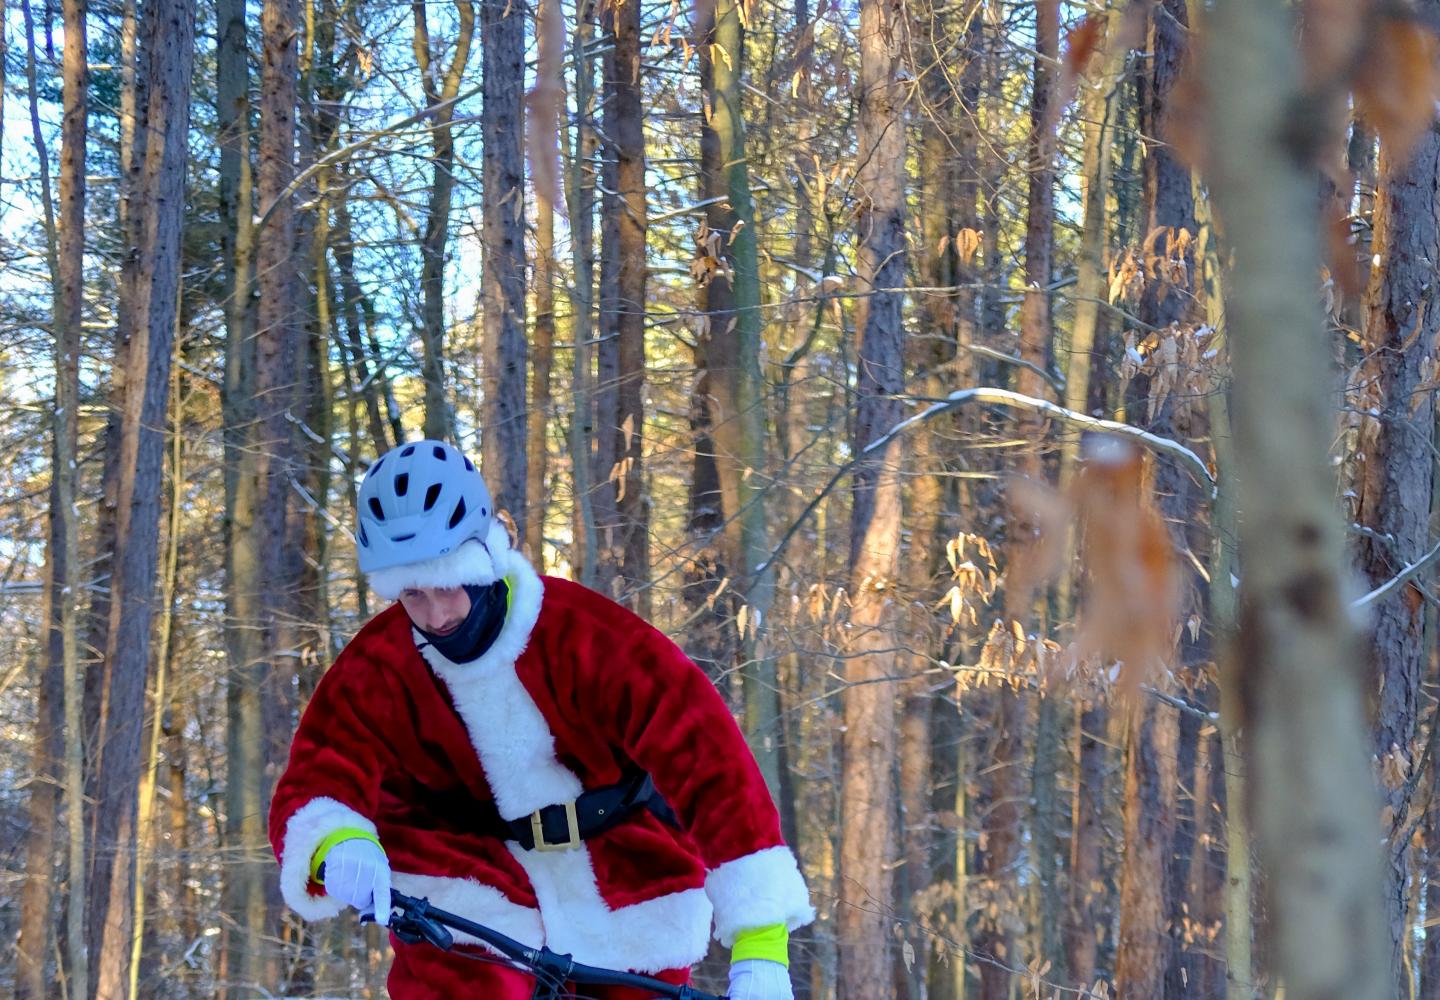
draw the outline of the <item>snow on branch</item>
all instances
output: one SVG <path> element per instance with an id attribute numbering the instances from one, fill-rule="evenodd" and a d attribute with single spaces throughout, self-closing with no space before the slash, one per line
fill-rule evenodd
<path id="1" fill-rule="evenodd" d="M 1440 543 L 1438 543 L 1424 555 L 1398 572 L 1394 577 L 1352 602 L 1351 607 L 1357 610 L 1368 608 L 1393 592 L 1417 575 L 1440 556 Z"/>
<path id="2" fill-rule="evenodd" d="M 1213 493 L 1217 481 L 1209 467 L 1192 451 L 1180 443 L 1121 422 L 1097 418 L 1033 397 L 1008 390 L 990 387 L 975 387 L 956 391 L 941 399 L 918 399 L 932 405 L 901 421 L 866 445 L 856 457 L 841 465 L 787 530 L 766 560 L 753 569 L 757 576 L 769 570 L 782 554 L 795 534 L 824 499 L 842 479 L 900 435 L 936 416 L 956 410 L 969 403 L 976 402 L 1038 412 L 1071 425 L 1128 438 L 1153 451 L 1171 456 L 1210 485 Z"/>
<path id="3" fill-rule="evenodd" d="M 933 401 L 930 407 L 902 421 L 866 446 L 861 453 L 862 459 L 914 425 L 972 402 L 987 403 L 1038 412 L 1072 425 L 1130 438 L 1153 451 L 1169 455 L 1214 487 L 1216 479 L 1207 465 L 1191 450 L 1178 442 L 1159 436 L 1122 422 L 1092 417 L 1047 401 L 1008 390 L 986 387 L 976 387 L 957 391 L 942 399 Z"/>

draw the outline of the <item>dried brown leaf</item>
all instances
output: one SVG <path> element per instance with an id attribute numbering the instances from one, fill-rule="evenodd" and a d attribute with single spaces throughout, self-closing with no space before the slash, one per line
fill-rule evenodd
<path id="1" fill-rule="evenodd" d="M 1085 462 L 1072 491 L 1084 539 L 1082 558 L 1088 577 L 1078 645 L 1122 664 L 1121 683 L 1123 693 L 1132 694 L 1155 674 L 1173 650 L 1180 589 L 1174 549 L 1168 530 L 1143 479 L 1143 456 L 1129 441 L 1099 435 L 1087 442 Z"/>
<path id="2" fill-rule="evenodd" d="M 1429 29 L 1413 21 L 1387 16 L 1376 28 L 1357 74 L 1354 87 L 1357 107 L 1368 123 L 1374 127 L 1393 158 L 1404 161 L 1415 140 L 1436 120 L 1435 103 L 1440 90 L 1440 69 L 1437 65 L 1437 39 Z"/>
<path id="3" fill-rule="evenodd" d="M 1309 87 L 1330 85 L 1349 74 L 1354 61 L 1365 41 L 1365 25 L 1375 0 L 1303 0 L 1300 11 L 1301 30 L 1300 41 L 1303 71 Z"/>
<path id="4" fill-rule="evenodd" d="M 969 227 L 961 229 L 955 238 L 955 244 L 957 256 L 962 263 L 970 263 L 981 248 L 983 241 L 983 233 Z"/>
<path id="5" fill-rule="evenodd" d="M 1006 497 L 1009 514 L 1007 533 L 1007 563 L 1005 577 L 1005 609 L 1010 618 L 1019 618 L 1027 614 L 1035 590 L 1052 579 L 1062 566 L 1067 527 L 1072 511 L 1070 502 L 1043 483 L 1023 477 L 1012 477 L 1007 484 Z"/>

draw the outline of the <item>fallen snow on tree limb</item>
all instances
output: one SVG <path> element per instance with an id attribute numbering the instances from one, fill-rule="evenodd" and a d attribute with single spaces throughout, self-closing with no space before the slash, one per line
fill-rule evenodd
<path id="1" fill-rule="evenodd" d="M 1214 487 L 1215 479 L 1208 466 L 1192 450 L 1177 442 L 1151 433 L 1126 423 L 1093 417 L 1044 400 L 1003 389 L 987 387 L 976 387 L 956 391 L 943 399 L 935 401 L 930 407 L 900 422 L 864 448 L 862 457 L 882 447 L 896 436 L 914 425 L 970 402 L 980 402 L 1013 407 L 1038 412 L 1073 425 L 1130 438 L 1150 449 L 1173 457 Z"/>

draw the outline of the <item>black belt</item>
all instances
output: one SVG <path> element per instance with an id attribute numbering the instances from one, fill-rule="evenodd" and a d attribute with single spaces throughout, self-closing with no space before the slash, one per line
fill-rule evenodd
<path id="1" fill-rule="evenodd" d="M 672 809 L 656 789 L 650 776 L 644 772 L 638 772 L 613 785 L 584 792 L 574 801 L 546 806 L 523 818 L 502 821 L 504 839 L 516 841 L 526 850 L 555 851 L 576 849 L 584 841 L 600 835 L 642 809 L 648 809 L 664 822 L 678 829 L 678 821 Z"/>

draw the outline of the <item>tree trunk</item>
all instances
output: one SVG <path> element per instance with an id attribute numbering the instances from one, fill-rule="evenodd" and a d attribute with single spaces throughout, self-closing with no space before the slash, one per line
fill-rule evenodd
<path id="1" fill-rule="evenodd" d="M 1174 829 L 1173 802 L 1176 768 L 1177 721 L 1175 708 L 1155 703 L 1143 696 L 1130 706 L 1126 720 L 1124 836 L 1124 864 L 1122 873 L 1120 930 L 1115 979 L 1116 996 L 1155 997 L 1174 995 L 1166 992 L 1166 972 L 1169 961 L 1169 947 L 1166 883 L 1168 854 Z"/>
<path id="2" fill-rule="evenodd" d="M 99 771 L 101 706 L 110 664 L 103 657 L 109 643 L 114 576 L 119 556 L 119 503 L 122 419 L 127 391 L 125 377 L 130 349 L 140 238 L 137 204 L 145 142 L 144 57 L 138 39 L 137 0 L 124 0 L 121 13 L 119 132 L 120 185 L 116 219 L 126 242 L 119 270 L 120 291 L 115 307 L 116 330 L 103 449 L 102 498 L 98 507 L 95 530 L 95 559 L 91 578 L 105 584 L 92 588 L 86 632 L 84 735 L 87 745 L 86 801 L 87 823 L 93 828 Z"/>
<path id="3" fill-rule="evenodd" d="M 1021 317 L 1020 356 L 1034 367 L 1020 367 L 1017 384 L 1021 393 L 1037 398 L 1045 397 L 1048 388 L 1040 373 L 1050 371 L 1054 337 L 1052 307 L 1049 290 L 1052 279 L 1054 250 L 1056 130 L 1061 109 L 1056 105 L 1058 80 L 1059 3 L 1044 0 L 1036 5 L 1036 54 L 1034 62 L 1028 173 L 1029 184 L 1025 247 L 1026 288 Z M 1040 697 L 1037 708 L 1032 794 L 1034 819 L 1030 836 L 1040 895 L 1040 960 L 1049 962 L 1061 979 L 1065 960 L 1060 938 L 1060 895 L 1058 883 L 1057 781 L 1062 725 L 1057 697 Z M 1030 442 L 1022 467 L 1025 475 L 1040 481 L 1047 476 L 1042 464 L 1044 421 L 1038 420 L 1021 423 Z M 999 696 L 1007 701 L 1021 697 L 1016 691 L 1003 688 Z M 1014 713 L 1017 727 L 1023 718 L 1018 706 L 1006 708 Z M 1019 956 L 1012 956 L 1008 964 L 1015 965 Z M 1033 621 L 1027 623 L 1027 631 L 1033 631 Z"/>
<path id="4" fill-rule="evenodd" d="M 232 854 L 226 882 L 228 910 L 235 924 L 228 934 L 225 980 L 239 991 L 278 980 L 275 951 L 269 944 L 274 911 L 265 826 L 270 769 L 294 724 L 277 710 L 289 686 L 288 660 L 282 664 L 275 650 L 292 648 L 277 631 L 277 621 L 291 619 L 296 600 L 287 549 L 301 541 L 287 537 L 287 517 L 294 452 L 288 415 L 300 366 L 292 281 L 295 270 L 295 219 L 290 201 L 276 201 L 295 175 L 297 77 L 296 12 L 293 0 L 267 0 L 261 13 L 262 63 L 257 214 L 269 217 L 264 233 L 254 233 L 256 314 L 253 350 L 236 356 L 237 370 L 226 378 L 253 401 L 246 418 L 235 502 L 230 572 L 238 610 L 229 691 L 229 781 L 227 785 L 227 840 Z M 236 287 L 248 289 L 249 281 L 237 246 Z M 242 212 L 250 195 L 246 184 L 239 193 Z M 249 291 L 235 303 L 243 308 Z"/>
<path id="5" fill-rule="evenodd" d="M 991 736 L 980 771 L 989 771 L 985 801 L 980 812 L 984 840 L 979 863 L 983 879 L 983 895 L 965 904 L 974 908 L 977 902 L 986 903 L 977 930 L 974 949 L 979 959 L 979 1000 L 1009 1000 L 1013 970 L 1023 968 L 1026 963 L 1018 956 L 1015 932 L 1021 900 L 1016 868 L 1020 854 L 1022 804 L 1026 793 L 1023 782 L 1024 734 L 1025 712 L 1019 693 L 1002 688 L 991 697 Z"/>
<path id="6" fill-rule="evenodd" d="M 617 498 L 621 571 L 630 606 L 647 619 L 652 611 L 652 589 L 649 577 L 650 503 L 643 463 L 647 260 L 647 200 L 639 0 L 623 0 L 604 7 L 602 17 L 613 18 L 614 47 L 606 56 L 605 132 L 615 141 L 617 199 L 614 216 L 606 215 L 607 223 L 614 222 L 618 257 L 614 330 L 617 340 L 619 373 L 616 425 L 620 437 L 617 451 L 622 467 Z M 602 314 L 602 334 L 610 333 Z"/>
<path id="7" fill-rule="evenodd" d="M 62 772 L 68 812 L 70 981 L 80 991 L 88 990 L 88 962 L 83 948 L 85 904 L 80 694 L 76 602 L 79 585 L 76 511 L 80 350 L 84 297 L 85 175 L 88 84 L 84 3 L 79 0 L 66 0 L 63 9 L 65 29 L 58 215 L 51 201 L 47 151 L 39 131 L 32 17 L 28 2 L 24 5 L 30 109 L 40 170 L 47 257 L 51 280 L 55 381 L 49 523 L 46 551 L 45 646 L 35 728 L 35 745 L 19 941 L 16 948 L 15 990 L 18 997 L 41 997 L 47 993 L 47 969 L 55 892 L 55 835 L 61 804 Z"/>
<path id="8" fill-rule="evenodd" d="M 179 0 L 159 0 L 145 11 L 143 36 L 146 53 L 146 140 L 138 196 L 139 272 L 146 280 L 136 284 L 130 313 L 133 323 L 121 448 L 121 552 L 106 659 L 109 664 L 97 823 L 95 879 L 89 939 L 97 968 L 96 996 L 105 1000 L 124 996 L 128 984 L 133 912 L 137 795 L 142 761 L 141 741 L 158 550 L 160 482 L 164 463 L 164 432 L 178 297 L 194 33 L 194 7 Z"/>
<path id="9" fill-rule="evenodd" d="M 931 915 L 917 906 L 917 897 L 935 880 L 933 790 L 938 781 L 933 715 L 944 703 L 931 691 L 930 657 L 944 658 L 943 637 L 933 627 L 933 613 L 911 610 L 913 654 L 906 658 L 908 676 L 903 686 L 899 742 L 901 840 L 904 858 L 899 896 L 902 914 L 910 920 L 932 923 Z M 973 195 L 964 209 L 955 176 L 970 163 L 952 164 L 951 155 L 957 141 L 955 93 L 937 66 L 919 70 L 929 113 L 922 123 L 920 143 L 920 192 L 924 284 L 942 288 L 959 284 L 959 261 L 953 238 L 959 215 L 973 216 Z M 911 609 L 928 608 L 945 589 L 938 574 L 944 563 L 947 491 L 942 471 L 954 463 L 936 447 L 935 438 L 927 433 L 915 441 L 910 504 L 918 516 L 910 541 L 905 592 Z M 906 343 L 910 370 L 922 377 L 925 395 L 941 395 L 946 390 L 943 366 L 954 358 L 958 330 L 968 347 L 974 324 L 963 319 L 973 296 L 951 293 L 926 297 L 922 335 Z M 952 29 L 947 16 L 932 10 L 927 19 L 918 20 L 912 30 L 928 46 L 945 44 Z M 930 994 L 929 962 L 925 961 L 905 979 L 904 989 L 910 1000 L 926 1000 Z M 967 386 L 973 377 L 963 361 L 953 380 Z M 920 936 L 919 954 L 930 952 L 929 942 Z"/>
<path id="10" fill-rule="evenodd" d="M 757 574 L 753 570 L 770 560 L 765 471 L 767 467 L 765 405 L 759 352 L 763 328 L 756 225 L 749 178 L 741 84 L 745 65 L 745 43 L 739 5 L 731 0 L 706 1 L 699 6 L 700 70 L 711 113 L 701 132 L 701 168 L 705 197 L 725 199 L 707 207 L 707 227 L 721 236 L 718 248 L 731 272 L 716 271 L 706 285 L 707 326 L 706 367 L 712 407 L 710 427 L 727 528 L 725 563 L 735 577 L 745 617 L 738 630 L 745 731 L 773 797 L 781 802 L 781 748 L 784 743 L 776 662 L 767 641 L 774 591 L 774 572 L 768 568 Z"/>
<path id="11" fill-rule="evenodd" d="M 170 491 L 165 539 L 165 556 L 160 583 L 160 619 L 157 625 L 156 673 L 145 722 L 148 728 L 143 769 L 140 778 L 137 813 L 138 849 L 135 867 L 134 923 L 130 945 L 130 973 L 127 996 L 132 1000 L 139 998 L 139 983 L 152 972 L 159 960 L 155 934 L 145 927 L 148 900 L 154 896 L 152 867 L 158 838 L 155 820 L 155 800 L 164 716 L 168 707 L 167 687 L 172 686 L 176 580 L 179 563 L 179 540 L 185 478 L 182 434 L 183 408 L 182 385 L 172 383 L 170 405 Z M 182 357 L 182 338 L 177 336 L 173 347 L 172 382 L 176 383 Z M 148 968 L 142 971 L 142 943 L 146 940 L 152 945 L 145 957 Z"/>
<path id="12" fill-rule="evenodd" d="M 527 397 L 526 289 L 524 233 L 525 177 L 522 144 L 524 125 L 523 96 L 524 88 L 525 10 L 507 0 L 482 0 L 483 76 L 484 196 L 483 228 L 485 251 L 482 291 L 484 312 L 485 430 L 483 437 L 484 472 L 497 504 L 510 511 L 521 539 L 525 538 L 528 499 L 526 495 Z"/>
<path id="13" fill-rule="evenodd" d="M 1219 789 L 1211 794 L 1222 806 L 1216 821 L 1215 843 L 1224 851 L 1224 860 L 1210 876 L 1224 886 L 1216 899 L 1205 901 L 1202 923 L 1217 919 L 1223 922 L 1225 996 L 1230 1000 L 1252 1000 L 1256 989 L 1252 958 L 1252 916 L 1251 840 L 1245 798 L 1246 765 L 1240 742 L 1241 713 L 1236 653 L 1237 606 L 1235 580 L 1237 571 L 1236 548 L 1238 488 L 1230 414 L 1230 390 L 1228 386 L 1210 397 L 1209 425 L 1217 482 L 1211 513 L 1210 598 L 1211 644 L 1219 671 L 1219 734 L 1211 768 L 1219 772 Z M 1204 251 L 1197 253 L 1198 289 L 1204 296 L 1206 321 L 1218 334 L 1219 363 L 1229 371 L 1228 332 L 1225 320 L 1224 281 L 1217 229 L 1208 197 L 1203 197 L 1200 175 L 1192 173 L 1199 241 Z M 1213 970 L 1214 982 L 1206 984 L 1217 994 L 1221 972 Z"/>
<path id="14" fill-rule="evenodd" d="M 1068 971 L 1072 981 L 1082 986 L 1089 986 L 1098 977 L 1097 952 L 1102 929 L 1101 906 L 1105 891 L 1103 887 L 1103 850 L 1106 833 L 1105 789 L 1108 758 L 1105 736 L 1111 714 L 1105 706 L 1095 701 L 1088 701 L 1076 706 L 1075 743 L 1077 748 L 1071 818 L 1070 884 L 1065 934 Z"/>
<path id="15" fill-rule="evenodd" d="M 594 501 L 592 444 L 595 421 L 591 345 L 593 308 L 595 300 L 593 268 L 593 235 L 595 182 L 593 158 L 597 142 L 593 125 L 593 62 L 587 50 L 593 27 L 593 5 L 586 0 L 577 13 L 571 48 L 576 77 L 575 103 L 578 110 L 567 185 L 572 232 L 573 290 L 571 301 L 573 341 L 572 392 L 574 403 L 569 442 L 574 497 L 573 528 L 575 543 L 571 558 L 575 574 L 585 587 L 598 587 L 598 532 Z"/>
<path id="16" fill-rule="evenodd" d="M 596 510 L 601 537 L 601 580 L 644 617 L 649 613 L 648 559 L 649 529 L 648 498 L 643 472 L 643 394 L 645 374 L 644 338 L 647 271 L 645 257 L 647 218 L 638 0 L 601 4 L 601 23 L 610 43 L 603 62 L 602 225 L 597 403 Z"/>
<path id="17" fill-rule="evenodd" d="M 893 765 L 896 748 L 893 648 L 897 613 L 891 595 L 897 581 L 901 520 L 901 451 L 893 438 L 857 470 L 854 480 L 850 556 L 851 634 L 845 670 L 843 764 L 841 783 L 840 909 L 836 921 L 841 942 L 839 996 L 852 998 L 890 996 L 894 982 L 894 950 L 888 914 L 893 903 L 896 843 Z M 901 408 L 894 396 L 903 391 L 903 331 L 901 316 L 905 267 L 905 145 L 903 90 L 897 78 L 904 30 L 903 12 L 882 0 L 864 0 L 860 9 L 860 110 L 858 134 L 860 274 L 863 288 L 871 293 L 863 310 L 853 448 L 855 455 L 900 420 Z"/>
<path id="18" fill-rule="evenodd" d="M 1120 102 L 1119 87 L 1128 53 L 1119 36 L 1124 14 L 1123 5 L 1112 5 L 1106 19 L 1103 62 L 1097 76 L 1084 92 L 1083 218 L 1075 294 L 1075 316 L 1069 340 L 1069 356 L 1066 363 L 1064 405 L 1072 411 L 1088 412 L 1092 375 L 1104 301 L 1112 147 Z M 1064 934 L 1067 970 L 1070 980 L 1085 987 L 1096 979 L 1100 892 L 1104 830 L 1107 749 L 1103 737 L 1110 720 L 1106 704 L 1093 698 L 1076 707 L 1074 743 L 1076 747 L 1071 817 L 1070 870 Z M 1057 618 L 1062 624 L 1074 621 L 1074 580 L 1068 559 L 1057 590 Z M 1066 435 L 1061 444 L 1059 478 L 1062 491 L 1073 481 L 1079 453 L 1079 435 Z"/>
<path id="19" fill-rule="evenodd" d="M 1313 175 L 1292 126 L 1301 83 L 1292 6 L 1279 0 L 1217 0 L 1207 54 L 1215 205 L 1235 257 L 1228 307 L 1234 368 L 1234 425 L 1242 510 L 1239 553 L 1243 570 L 1238 644 L 1246 733 L 1251 743 L 1250 804 L 1261 862 L 1267 874 L 1273 967 L 1291 1000 L 1342 996 L 1360 999 L 1394 996 L 1375 836 L 1375 815 L 1357 637 L 1345 601 L 1343 536 L 1334 505 L 1335 483 L 1327 458 L 1330 422 L 1327 395 L 1332 380 L 1325 352 L 1313 348 L 1323 324 L 1313 289 L 1319 263 Z"/>
<path id="20" fill-rule="evenodd" d="M 1422 556 L 1431 543 L 1429 529 L 1435 411 L 1430 382 L 1440 310 L 1433 301 L 1433 261 L 1440 260 L 1440 137 L 1427 129 L 1410 152 L 1401 156 L 1381 145 L 1373 227 L 1370 279 L 1364 306 L 1364 362 L 1360 380 L 1362 422 L 1357 450 L 1360 464 L 1356 521 L 1373 532 L 1359 541 L 1359 560 L 1371 588 L 1379 586 Z M 1410 774 L 1421 753 L 1417 740 L 1420 694 L 1426 666 L 1424 635 L 1425 601 L 1419 589 L 1409 584 L 1376 604 L 1373 653 L 1378 689 L 1374 751 L 1381 764 L 1385 811 L 1381 825 L 1388 842 L 1386 893 L 1396 996 L 1406 996 L 1408 989 L 1401 959 L 1410 937 L 1406 924 Z M 1440 2 L 1430 0 L 1423 7 L 1440 13 Z"/>
<path id="21" fill-rule="evenodd" d="M 1187 880 L 1194 840 L 1193 789 L 1200 720 L 1187 713 L 1181 714 L 1150 698 L 1134 707 L 1148 718 L 1128 721 L 1132 744 L 1126 751 L 1126 787 L 1139 789 L 1139 797 L 1125 797 L 1126 846 L 1121 905 L 1121 954 L 1117 960 L 1116 991 L 1162 989 L 1171 995 L 1184 991 L 1195 976 L 1183 931 L 1188 915 Z M 1146 142 L 1142 168 L 1142 212 L 1146 219 L 1146 243 L 1156 230 L 1184 230 L 1193 235 L 1196 228 L 1190 171 L 1163 140 L 1172 98 L 1185 54 L 1188 16 L 1185 0 L 1165 0 L 1150 9 L 1149 63 L 1138 79 L 1138 123 Z M 1199 547 L 1189 537 L 1198 503 L 1190 476 L 1167 458 L 1156 460 L 1155 487 L 1177 551 Z M 1141 321 L 1162 331 L 1189 320 L 1194 299 L 1188 278 L 1194 273 L 1193 261 L 1186 259 L 1185 281 L 1175 282 L 1163 271 L 1147 284 L 1139 306 Z M 1183 440 L 1189 435 L 1189 419 L 1181 413 L 1179 395 L 1172 393 L 1155 411 L 1146 428 L 1158 436 Z M 1179 663 L 1199 662 L 1204 653 L 1182 633 Z M 1184 592 L 1203 594 L 1204 580 L 1192 572 Z M 1170 236 L 1161 236 L 1155 246 L 1169 252 Z M 1152 933 L 1159 931 L 1164 948 L 1157 954 Z M 1151 909 L 1161 906 L 1158 924 Z"/>
<path id="22" fill-rule="evenodd" d="M 433 113 L 430 133 L 433 145 L 433 170 L 424 233 L 421 244 L 422 270 L 421 280 L 424 395 L 425 402 L 424 433 L 427 438 L 449 440 L 453 426 L 445 393 L 444 364 L 445 322 L 444 307 L 444 275 L 454 183 L 453 170 L 455 155 L 451 123 L 454 116 L 454 103 L 468 61 L 475 21 L 474 5 L 468 0 L 456 0 L 459 26 L 453 57 L 441 80 L 434 66 L 424 0 L 414 0 L 411 5 L 414 22 L 413 48 L 426 102 L 431 107 L 447 102 Z M 487 183 L 487 201 L 492 197 Z"/>
<path id="23" fill-rule="evenodd" d="M 535 321 L 533 333 L 532 408 L 536 418 L 529 423 L 526 496 L 530 507 L 526 520 L 525 547 L 536 567 L 543 572 L 549 438 L 554 419 L 551 381 L 553 368 L 555 329 L 555 287 L 559 278 L 555 253 L 555 184 L 536 183 Z M 557 0 L 539 0 L 536 16 L 539 55 L 537 84 L 531 96 L 528 125 L 536 139 L 532 157 L 543 155 L 538 150 L 555 150 L 555 131 L 561 127 L 557 112 L 564 104 L 562 15 Z"/>
<path id="24" fill-rule="evenodd" d="M 262 654 L 259 553 L 256 548 L 256 454 L 252 447 L 255 406 L 256 328 L 254 290 L 255 239 L 247 41 L 243 0 L 222 0 L 217 6 L 219 37 L 217 53 L 217 120 L 220 149 L 219 196 L 226 305 L 225 381 L 221 399 L 224 429 L 226 508 L 225 638 L 230 677 L 226 689 L 228 780 L 226 784 L 224 842 L 240 864 L 225 870 L 221 893 L 222 907 L 238 921 L 225 927 L 220 957 L 224 981 L 245 981 L 247 956 L 258 954 L 264 931 L 263 889 L 254 863 L 247 865 L 246 815 L 259 815 L 264 732 L 260 717 L 258 667 Z"/>

